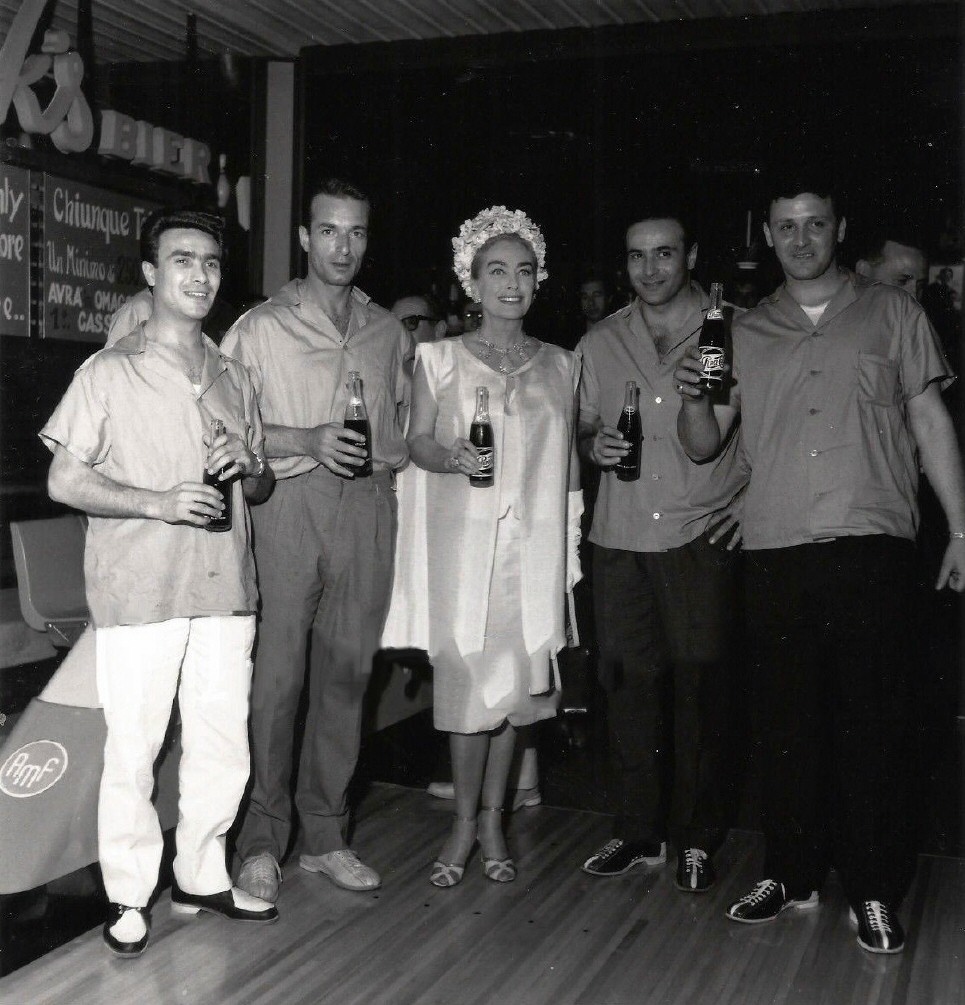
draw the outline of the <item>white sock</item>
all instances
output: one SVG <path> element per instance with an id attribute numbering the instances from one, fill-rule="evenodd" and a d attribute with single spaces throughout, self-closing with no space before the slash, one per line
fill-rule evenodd
<path id="1" fill-rule="evenodd" d="M 268 902 L 255 897 L 236 887 L 232 887 L 231 892 L 233 901 L 235 906 L 240 909 L 259 912 L 268 910 L 273 906 Z"/>
<path id="2" fill-rule="evenodd" d="M 129 909 L 123 913 L 119 919 L 109 930 L 113 938 L 120 942 L 127 943 L 137 942 L 147 933 L 147 927 L 144 918 L 137 910 Z"/>

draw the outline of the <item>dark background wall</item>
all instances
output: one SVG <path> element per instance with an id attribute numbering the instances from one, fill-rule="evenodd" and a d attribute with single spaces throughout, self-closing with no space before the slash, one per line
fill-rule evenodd
<path id="1" fill-rule="evenodd" d="M 949 220 L 957 226 L 960 201 L 960 46 L 957 34 L 957 7 L 684 22 L 610 31 L 581 31 L 306 50 L 301 67 L 304 181 L 332 172 L 352 177 L 371 190 L 377 210 L 364 285 L 384 301 L 450 267 L 449 241 L 461 221 L 492 202 L 523 208 L 542 225 L 548 242 L 550 279 L 542 298 L 562 304 L 576 268 L 586 261 L 620 264 L 622 232 L 630 212 L 658 188 L 686 195 L 696 212 L 701 242 L 699 278 L 727 278 L 744 235 L 747 209 L 754 209 L 754 234 L 759 237 L 762 212 L 759 180 L 775 159 L 804 163 L 820 159 L 832 163 L 851 202 L 849 213 L 853 230 L 897 208 L 907 208 L 935 245 Z"/>
<path id="2" fill-rule="evenodd" d="M 301 203 L 315 178 L 332 173 L 357 181 L 374 199 L 373 232 L 361 285 L 383 303 L 434 284 L 444 293 L 452 277 L 450 241 L 462 220 L 494 202 L 525 209 L 544 229 L 550 279 L 541 289 L 528 326 L 542 337 L 570 344 L 580 331 L 575 314 L 575 280 L 583 263 L 595 261 L 620 269 L 625 223 L 659 189 L 690 201 L 700 240 L 698 279 L 732 282 L 750 208 L 757 240 L 764 209 L 762 182 L 774 167 L 818 164 L 833 170 L 844 198 L 850 233 L 840 258 L 848 265 L 863 233 L 894 217 L 918 230 L 934 261 L 960 261 L 962 187 L 960 5 L 684 22 L 610 31 L 578 31 L 305 50 L 299 66 Z M 948 528 L 926 490 L 927 533 L 921 547 L 919 605 L 908 615 L 919 636 L 916 707 L 908 710 L 920 725 L 922 847 L 934 851 L 960 850 L 963 803 L 962 744 L 962 601 L 956 594 L 936 595 L 933 586 Z M 759 248 L 758 294 L 769 293 L 780 281 L 769 250 Z"/>

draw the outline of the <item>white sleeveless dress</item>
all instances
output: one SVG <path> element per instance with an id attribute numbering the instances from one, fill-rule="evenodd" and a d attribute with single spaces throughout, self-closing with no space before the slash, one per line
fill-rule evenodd
<path id="1" fill-rule="evenodd" d="M 417 365 L 422 365 L 438 408 L 435 437 L 443 445 L 468 435 L 478 386 L 488 386 L 495 447 L 494 486 L 474 489 L 463 475 L 426 472 L 411 463 L 399 481 L 399 530 L 392 602 L 383 641 L 386 646 L 426 648 L 434 667 L 434 719 L 437 729 L 469 734 L 494 729 L 507 720 L 517 727 L 554 715 L 559 699 L 559 680 L 550 658 L 564 645 L 566 518 L 569 463 L 575 416 L 574 404 L 577 363 L 571 352 L 543 343 L 530 361 L 512 375 L 497 374 L 467 349 L 460 338 L 417 346 Z"/>

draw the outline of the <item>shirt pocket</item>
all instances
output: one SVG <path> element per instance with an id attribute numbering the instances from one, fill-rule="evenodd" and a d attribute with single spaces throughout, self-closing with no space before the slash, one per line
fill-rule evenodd
<path id="1" fill-rule="evenodd" d="M 863 402 L 887 406 L 897 406 L 900 402 L 900 388 L 899 371 L 897 363 L 885 356 L 865 351 L 859 351 L 857 363 L 857 378 L 859 399 Z"/>

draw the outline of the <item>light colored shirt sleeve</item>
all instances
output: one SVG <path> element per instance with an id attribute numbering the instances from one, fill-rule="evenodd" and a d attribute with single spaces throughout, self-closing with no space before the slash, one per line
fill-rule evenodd
<path id="1" fill-rule="evenodd" d="M 575 371 L 578 376 L 579 398 L 579 421 L 588 425 L 595 423 L 600 417 L 600 393 L 599 382 L 593 365 L 591 356 L 585 350 L 585 340 L 581 340 L 574 354 L 574 361 Z"/>
<path id="2" fill-rule="evenodd" d="M 111 446 L 110 427 L 110 417 L 106 397 L 99 391 L 97 377 L 98 366 L 83 366 L 75 375 L 69 387 L 52 415 L 39 434 L 44 443 L 53 451 L 56 445 L 61 445 L 82 462 L 94 466 L 104 461 Z"/>

